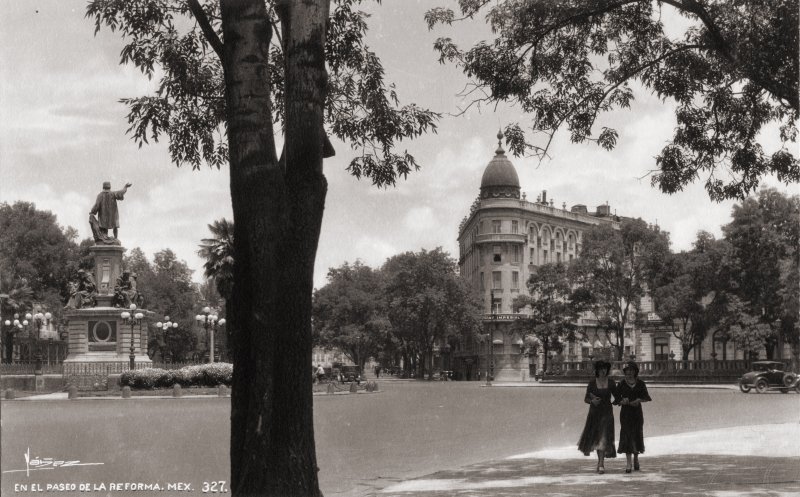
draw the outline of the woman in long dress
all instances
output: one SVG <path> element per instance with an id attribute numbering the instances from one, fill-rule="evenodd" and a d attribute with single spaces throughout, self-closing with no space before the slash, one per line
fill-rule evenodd
<path id="1" fill-rule="evenodd" d="M 590 405 L 585 425 L 577 447 L 584 455 L 589 456 L 592 451 L 596 452 L 598 460 L 597 469 L 598 474 L 604 474 L 604 458 L 616 458 L 614 434 L 614 418 L 612 406 L 612 396 L 616 402 L 616 386 L 614 381 L 609 379 L 608 375 L 611 367 L 610 363 L 601 360 L 594 363 L 595 377 L 587 386 L 584 402 Z"/>
<path id="2" fill-rule="evenodd" d="M 636 471 L 640 470 L 639 460 L 638 456 L 645 451 L 643 431 L 643 411 L 640 403 L 651 401 L 645 382 L 638 379 L 639 369 L 635 362 L 630 361 L 622 368 L 626 378 L 617 386 L 617 394 L 618 404 L 622 406 L 620 413 L 620 432 L 618 452 L 627 454 L 626 473 L 630 473 L 632 469 Z"/>

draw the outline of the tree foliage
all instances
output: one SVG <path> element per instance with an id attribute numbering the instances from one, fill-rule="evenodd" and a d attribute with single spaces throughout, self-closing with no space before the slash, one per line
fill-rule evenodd
<path id="1" fill-rule="evenodd" d="M 701 231 L 697 235 L 693 250 L 672 255 L 667 262 L 668 269 L 660 276 L 661 284 L 652 293 L 654 303 L 660 318 L 671 326 L 672 332 L 681 344 L 682 360 L 688 360 L 690 351 L 704 340 L 710 331 L 717 327 L 730 305 L 731 292 L 730 279 L 733 271 L 729 254 L 730 248 L 726 242 L 715 240 L 712 234 Z"/>
<path id="2" fill-rule="evenodd" d="M 129 135 L 140 146 L 167 137 L 172 163 L 199 168 L 203 163 L 219 168 L 228 161 L 227 128 L 228 112 L 226 108 L 224 73 L 220 57 L 223 41 L 220 6 L 218 1 L 147 0 L 135 2 L 116 0 L 91 0 L 85 15 L 94 20 L 96 33 L 104 27 L 119 32 L 126 41 L 119 62 L 133 65 L 149 78 L 158 78 L 157 89 L 153 95 L 120 99 L 128 108 Z M 362 0 L 334 0 L 327 27 L 325 54 L 328 70 L 328 85 L 324 120 L 327 133 L 349 144 L 357 154 L 347 169 L 355 176 L 368 178 L 377 186 L 394 185 L 397 179 L 419 168 L 415 158 L 406 151 L 394 151 L 398 141 L 435 130 L 439 114 L 413 104 L 401 105 L 395 85 L 385 81 L 382 62 L 366 43 L 369 15 L 357 8 Z M 275 27 L 276 35 L 271 38 L 264 84 L 269 88 L 274 122 L 282 125 L 285 116 L 284 99 L 287 94 L 285 68 L 286 56 L 277 0 L 267 0 L 268 22 Z"/>
<path id="3" fill-rule="evenodd" d="M 642 298 L 650 288 L 654 287 L 669 254 L 669 241 L 667 235 L 650 227 L 642 220 L 623 219 L 618 230 L 606 223 L 591 228 L 584 233 L 583 244 L 580 255 L 570 267 L 576 286 L 572 300 L 584 310 L 591 312 L 598 321 L 598 326 L 614 333 L 615 339 L 612 343 L 616 350 L 618 361 L 623 358 L 625 329 L 639 310 Z"/>
<path id="4" fill-rule="evenodd" d="M 515 311 L 525 310 L 521 318 L 514 323 L 514 328 L 523 335 L 532 352 L 540 348 L 544 358 L 543 369 L 547 371 L 547 359 L 550 351 L 561 352 L 564 342 L 575 339 L 574 332 L 580 309 L 572 299 L 572 283 L 567 266 L 560 263 L 537 266 L 531 275 L 527 283 L 529 295 L 520 295 L 514 299 L 512 305 Z"/>
<path id="5" fill-rule="evenodd" d="M 431 373 L 426 367 L 426 358 L 432 358 L 435 343 L 448 343 L 448 336 L 458 337 L 480 330 L 481 304 L 474 292 L 458 274 L 456 261 L 439 247 L 431 251 L 408 252 L 391 257 L 382 268 L 386 278 L 385 297 L 393 333 L 401 343 L 404 352 L 422 365 L 421 374 Z"/>
<path id="6" fill-rule="evenodd" d="M 573 143 L 591 141 L 608 150 L 616 147 L 618 131 L 597 123 L 603 113 L 632 106 L 635 82 L 665 99 L 677 103 L 675 134 L 657 156 L 652 182 L 664 192 L 674 193 L 700 178 L 712 199 L 741 198 L 754 191 L 763 175 L 774 174 L 785 183 L 800 180 L 800 166 L 794 153 L 800 107 L 798 101 L 798 10 L 796 0 L 744 0 L 735 2 L 711 0 L 536 0 L 516 1 L 458 0 L 460 17 L 450 8 L 434 8 L 425 15 L 429 27 L 484 16 L 496 37 L 463 51 L 451 38 L 440 37 L 434 44 L 442 62 L 456 63 L 470 79 L 472 91 L 484 93 L 475 102 L 510 102 L 532 116 L 530 124 L 509 123 L 505 133 L 511 150 L 517 155 L 531 153 L 544 157 L 557 130 L 565 128 Z M 758 138 L 761 131 L 778 134 L 783 146 L 772 152 L 765 150 Z M 679 34 L 668 20 L 670 16 L 688 26 Z"/>
<path id="7" fill-rule="evenodd" d="M 792 343 L 796 357 L 798 353 L 797 305 L 796 301 L 798 274 L 797 252 L 800 241 L 800 195 L 788 196 L 774 189 L 762 189 L 757 197 L 751 197 L 734 206 L 731 223 L 723 227 L 724 236 L 732 248 L 732 254 L 738 269 L 731 277 L 740 301 L 735 314 L 740 315 L 739 323 L 756 323 L 749 326 L 738 326 L 741 333 L 758 329 L 758 333 L 767 349 L 768 357 L 772 358 L 780 333 L 786 342 Z"/>
<path id="8" fill-rule="evenodd" d="M 4 203 L 0 204 L 0 273 L 24 280 L 31 291 L 31 299 L 43 303 L 49 312 L 59 317 L 67 294 L 67 283 L 74 277 L 80 262 L 84 262 L 85 251 L 83 242 L 79 248 L 75 240 L 78 236 L 74 229 L 61 227 L 53 213 L 36 209 L 35 203 L 19 201 L 11 205 Z"/>
<path id="9" fill-rule="evenodd" d="M 171 330 L 165 337 L 164 331 L 153 327 L 149 331 L 149 347 L 153 353 L 159 349 L 163 355 L 170 354 L 175 361 L 189 360 L 197 344 L 193 323 L 194 310 L 199 296 L 197 289 L 191 279 L 192 271 L 184 261 L 178 259 L 173 250 L 167 249 L 155 253 L 152 264 L 140 248 L 136 246 L 123 260 L 123 267 L 137 275 L 137 288 L 144 298 L 144 307 L 155 313 L 154 321 L 163 321 L 164 316 L 169 316 L 171 322 L 179 322 L 179 328 Z"/>
<path id="10" fill-rule="evenodd" d="M 202 239 L 198 255 L 205 259 L 204 268 L 204 276 L 213 281 L 220 295 L 227 300 L 231 297 L 232 292 L 234 269 L 234 228 L 233 223 L 224 218 L 207 225 L 213 237 Z"/>
<path id="11" fill-rule="evenodd" d="M 382 295 L 383 284 L 380 271 L 374 270 L 357 260 L 353 265 L 346 262 L 337 268 L 330 268 L 328 272 L 328 284 L 314 292 L 313 312 L 315 339 L 317 345 L 328 348 L 338 348 L 352 361 L 361 367 L 367 357 L 378 356 L 387 340 L 389 329 L 385 305 Z"/>

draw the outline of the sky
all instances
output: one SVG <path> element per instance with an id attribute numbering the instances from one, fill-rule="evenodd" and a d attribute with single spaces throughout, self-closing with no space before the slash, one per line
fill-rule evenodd
<path id="1" fill-rule="evenodd" d="M 155 85 L 133 67 L 119 65 L 122 38 L 106 29 L 95 36 L 93 20 L 84 18 L 86 0 L 0 0 L 4 19 L 0 41 L 0 202 L 29 201 L 56 214 L 59 224 L 77 228 L 80 238 L 91 237 L 87 216 L 103 181 L 111 181 L 113 190 L 134 183 L 120 206 L 120 240 L 126 249 L 140 247 L 149 255 L 169 247 L 194 270 L 194 281 L 202 281 L 202 261 L 197 254 L 199 241 L 209 236 L 207 225 L 218 218 L 232 218 L 228 170 L 178 168 L 170 162 L 167 142 L 140 147 L 127 136 L 126 109 L 118 99 L 147 95 Z M 371 7 L 369 44 L 382 58 L 388 80 L 395 82 L 402 103 L 413 102 L 444 114 L 436 132 L 398 145 L 413 154 L 422 168 L 392 188 L 380 189 L 350 176 L 345 169 L 355 152 L 346 143 L 334 143 L 337 154 L 323 164 L 329 187 L 315 270 L 314 287 L 324 286 L 328 269 L 358 259 L 375 268 L 397 253 L 440 247 L 457 257 L 457 229 L 479 191 L 481 176 L 497 147 L 496 131 L 510 122 L 525 121 L 515 109 L 506 107 L 475 109 L 456 117 L 466 102 L 459 94 L 467 80 L 456 68 L 439 64 L 431 45 L 438 36 L 450 36 L 465 44 L 491 36 L 486 27 L 476 23 L 428 32 L 422 17 L 426 10 L 450 0 L 384 0 L 380 7 Z M 533 158 L 512 158 L 529 201 L 546 189 L 555 206 L 585 204 L 591 209 L 607 202 L 618 215 L 643 218 L 669 232 L 673 250 L 688 250 L 699 229 L 721 237 L 721 226 L 729 222 L 733 202 L 712 203 L 700 183 L 668 196 L 651 187 L 648 172 L 654 168 L 656 155 L 671 136 L 675 125 L 674 106 L 638 88 L 632 108 L 603 116 L 597 125 L 615 127 L 619 133 L 618 146 L 609 153 L 592 144 L 572 144 L 567 133 L 559 133 L 550 148 L 551 159 L 541 162 Z M 799 193 L 796 184 L 786 186 L 769 177 L 761 183 L 791 194 Z M 768 152 L 778 148 L 776 133 L 764 134 L 762 142 Z"/>

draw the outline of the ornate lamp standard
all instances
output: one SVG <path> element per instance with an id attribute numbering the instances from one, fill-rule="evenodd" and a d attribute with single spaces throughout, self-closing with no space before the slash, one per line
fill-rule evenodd
<path id="1" fill-rule="evenodd" d="M 20 332 L 23 328 L 23 326 L 27 326 L 27 322 L 23 325 L 19 320 L 19 314 L 14 314 L 13 330 L 9 331 L 10 334 L 16 334 Z M 13 362 L 13 338 L 12 342 L 6 346 L 9 350 L 7 359 L 9 364 Z M 12 323 L 10 320 L 6 320 L 4 324 L 8 327 L 12 327 Z"/>
<path id="2" fill-rule="evenodd" d="M 169 316 L 164 316 L 164 322 L 158 322 L 155 324 L 156 328 L 161 329 L 163 328 L 165 342 L 166 344 L 168 331 L 178 328 L 178 322 L 171 322 Z M 170 351 L 170 358 L 174 360 L 171 350 Z"/>
<path id="3" fill-rule="evenodd" d="M 137 308 L 136 304 L 130 304 L 130 312 L 126 311 L 122 312 L 120 316 L 125 324 L 129 324 L 131 328 L 130 343 L 130 353 L 129 357 L 130 363 L 129 367 L 132 372 L 135 368 L 135 327 L 139 325 L 141 333 L 141 323 L 144 316 L 141 312 L 135 312 Z"/>
<path id="4" fill-rule="evenodd" d="M 489 350 L 489 360 L 487 364 L 486 386 L 491 386 L 493 377 L 494 367 L 494 330 L 497 324 L 496 322 L 497 316 L 495 304 L 495 294 L 494 289 L 490 289 L 492 327 L 490 327 Z"/>
<path id="5" fill-rule="evenodd" d="M 36 331 L 35 342 L 35 374 L 41 374 L 42 370 L 42 357 L 40 345 L 41 333 L 41 327 L 49 323 L 52 317 L 52 315 L 48 312 L 44 314 L 40 312 L 34 314 L 28 313 L 25 316 L 26 320 L 22 323 L 24 325 L 30 321 Z"/>
<path id="6" fill-rule="evenodd" d="M 225 319 L 219 319 L 217 314 L 212 314 L 212 309 L 207 306 L 202 309 L 202 314 L 198 314 L 196 317 L 197 322 L 204 328 L 209 338 L 209 363 L 214 363 L 214 333 L 217 328 L 225 325 Z"/>

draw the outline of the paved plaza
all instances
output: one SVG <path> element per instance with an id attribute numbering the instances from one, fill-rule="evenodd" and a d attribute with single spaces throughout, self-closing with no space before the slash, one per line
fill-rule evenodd
<path id="1" fill-rule="evenodd" d="M 573 447 L 586 416 L 581 385 L 496 385 L 489 388 L 475 382 L 431 382 L 382 380 L 380 393 L 315 397 L 315 432 L 321 489 L 326 497 L 552 495 L 713 495 L 721 497 L 744 495 L 800 495 L 800 394 L 745 395 L 728 386 L 686 387 L 652 386 L 653 403 L 645 406 L 646 455 L 642 456 L 642 471 L 624 474 L 625 457 L 606 461 L 606 475 L 595 474 L 595 457 L 584 457 Z M 203 483 L 228 480 L 229 399 L 212 397 L 65 400 L 62 393 L 2 402 L 2 494 L 23 497 L 46 495 L 153 495 L 143 490 L 109 490 L 109 483 L 144 483 L 165 486 L 155 495 L 203 495 Z M 27 450 L 31 457 L 77 460 L 86 465 L 25 474 Z M 36 492 L 14 485 L 66 483 L 106 484 L 105 490 Z M 167 484 L 187 486 L 166 490 Z"/>
<path id="2" fill-rule="evenodd" d="M 705 495 L 723 497 L 767 495 L 777 496 L 800 495 L 800 423 L 779 424 L 728 428 L 646 439 L 647 453 L 641 456 L 642 470 L 628 474 L 624 473 L 625 459 L 623 455 L 605 461 L 606 474 L 600 475 L 594 471 L 595 457 L 584 457 L 573 447 L 540 451 L 499 460 L 489 461 L 450 471 L 439 472 L 420 478 L 399 482 L 372 493 L 379 496 L 430 497 L 456 495 L 477 497 L 538 495 L 563 497 L 608 495 L 645 496 L 663 495 L 682 496 Z"/>

